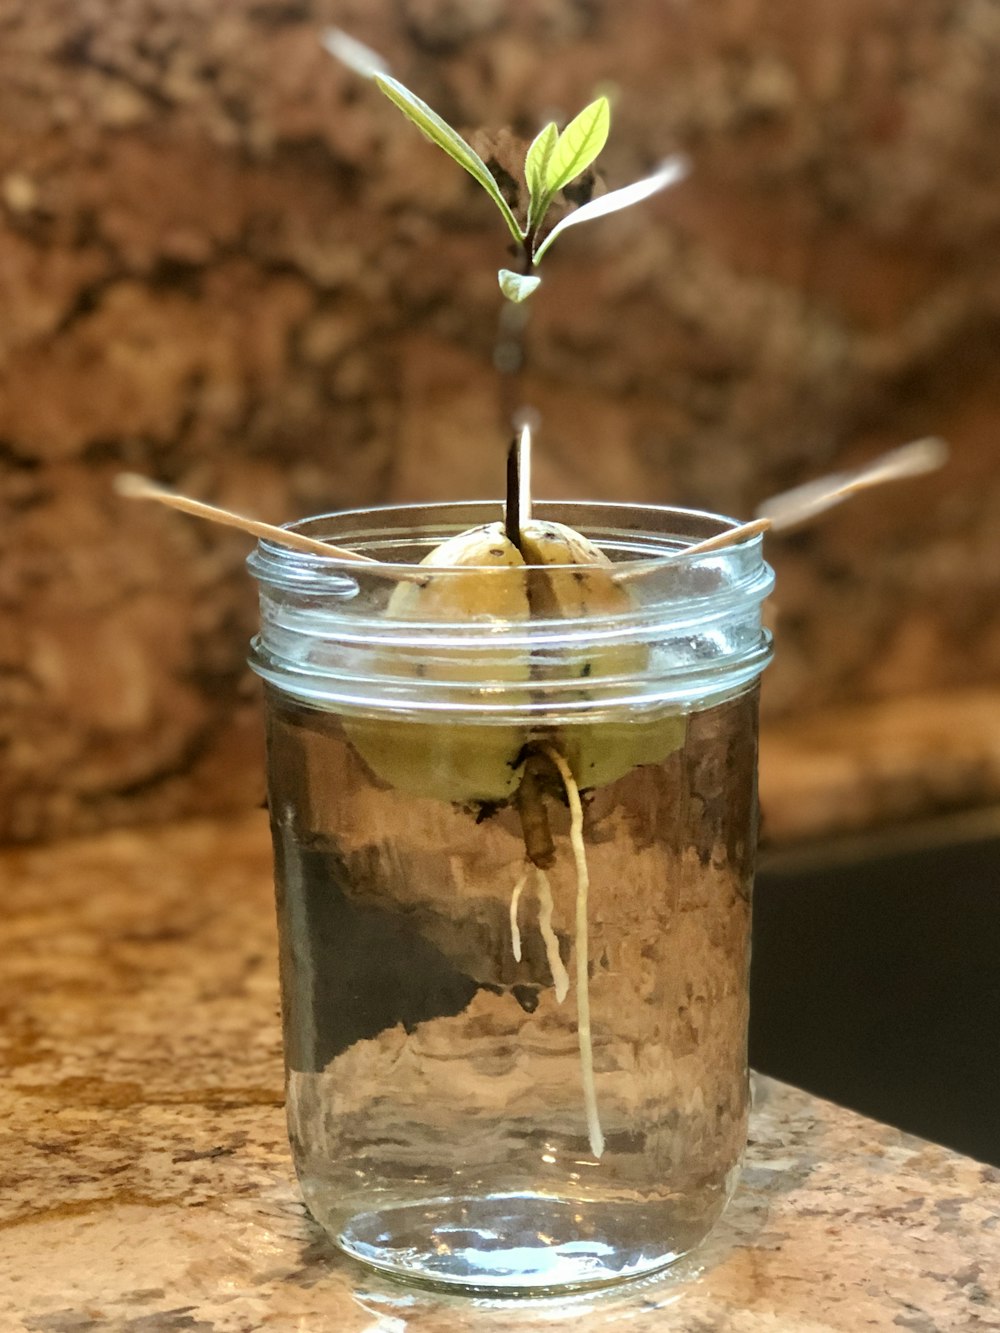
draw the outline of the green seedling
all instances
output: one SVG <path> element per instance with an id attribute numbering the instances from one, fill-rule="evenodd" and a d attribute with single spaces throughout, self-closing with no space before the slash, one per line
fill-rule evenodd
<path id="1" fill-rule="evenodd" d="M 344 730 L 370 771 L 386 785 L 418 797 L 474 809 L 477 820 L 508 803 L 520 814 L 525 863 L 512 891 L 509 916 L 512 954 L 521 961 L 519 909 L 524 890 L 534 884 L 538 902 L 538 923 L 557 1005 L 575 988 L 583 1111 L 590 1148 L 596 1160 L 605 1150 L 594 1072 L 589 993 L 588 918 L 589 877 L 581 790 L 605 787 L 641 765 L 662 763 L 685 743 L 687 720 L 683 709 L 632 712 L 620 720 L 601 716 L 564 725 L 545 715 L 535 723 L 491 723 L 486 719 L 417 721 L 389 714 L 344 716 Z M 396 582 L 384 612 L 390 620 L 419 624 L 479 621 L 484 627 L 525 625 L 535 619 L 570 622 L 627 616 L 639 603 L 634 578 L 650 568 L 647 561 L 615 566 L 600 548 L 569 527 L 531 517 L 529 428 L 524 426 L 508 457 L 507 502 L 503 519 L 447 539 L 415 567 L 384 566 L 354 552 L 230 513 L 129 476 L 119 480 L 121 494 L 148 499 L 337 561 L 363 562 L 367 574 Z M 509 302 L 522 303 L 541 283 L 536 266 L 566 228 L 638 203 L 686 175 L 683 158 L 668 158 L 653 175 L 586 203 L 546 230 L 546 220 L 557 195 L 592 165 L 608 139 L 611 109 L 606 97 L 597 98 L 560 131 L 553 122 L 541 129 L 528 149 L 523 167 L 529 195 L 523 220 L 518 219 L 483 160 L 453 128 L 395 78 L 375 52 L 333 29 L 324 39 L 330 52 L 372 81 L 418 128 L 478 181 L 500 211 L 521 253 L 521 271 L 500 269 L 499 286 Z M 826 479 L 772 500 L 758 520 L 679 551 L 676 558 L 688 559 L 776 528 L 807 520 L 865 487 L 931 470 L 944 460 L 942 443 L 923 439 L 856 472 Z M 502 683 L 507 700 L 517 709 L 528 705 L 544 680 L 544 660 L 521 643 L 487 661 L 431 661 L 443 678 L 471 686 Z M 612 638 L 589 645 L 572 684 L 572 705 L 591 703 L 603 682 L 640 677 L 648 665 L 646 645 Z M 559 852 L 546 808 L 562 794 L 570 812 L 569 848 L 576 879 L 572 980 L 562 959 L 554 915 L 560 914 L 548 876 Z M 424 664 L 414 658 L 406 669 L 416 678 L 424 676 Z"/>
<path id="2" fill-rule="evenodd" d="M 502 267 L 498 272 L 499 289 L 510 302 L 522 303 L 542 282 L 535 270 L 556 239 L 570 227 L 617 212 L 640 202 L 683 179 L 689 167 L 681 155 L 669 156 L 650 176 L 595 198 L 567 214 L 546 232 L 545 221 L 557 195 L 593 165 L 606 143 L 610 132 L 611 110 L 607 96 L 601 96 L 587 106 L 560 131 L 554 122 L 547 123 L 529 146 L 523 167 L 529 198 L 523 222 L 514 214 L 485 162 L 462 136 L 418 96 L 390 74 L 384 61 L 368 48 L 334 28 L 323 39 L 328 51 L 374 84 L 430 141 L 437 145 L 477 181 L 498 208 L 518 248 L 521 261 L 520 271 Z"/>

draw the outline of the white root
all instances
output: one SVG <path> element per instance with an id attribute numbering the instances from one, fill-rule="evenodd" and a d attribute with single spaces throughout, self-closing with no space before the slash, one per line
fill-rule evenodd
<path id="1" fill-rule="evenodd" d="M 589 995 L 588 922 L 589 875 L 583 836 L 583 810 L 577 783 L 564 756 L 552 745 L 544 745 L 544 750 L 558 771 L 566 792 L 571 817 L 570 838 L 575 864 L 577 883 L 575 944 L 576 952 L 577 1022 L 585 1112 L 591 1151 L 597 1159 L 603 1155 L 605 1143 L 597 1106 L 594 1070 Z"/>
<path id="2" fill-rule="evenodd" d="M 528 878 L 529 871 L 527 868 L 513 889 L 510 904 L 510 927 L 512 950 L 515 961 L 520 962 L 522 958 L 522 943 L 518 920 L 518 910 L 520 898 Z"/>
<path id="3" fill-rule="evenodd" d="M 541 868 L 536 868 L 535 872 L 538 889 L 538 897 L 540 906 L 539 925 L 554 986 L 556 1001 L 561 1004 L 567 996 L 570 985 L 570 979 L 561 958 L 558 940 L 553 928 L 553 899 L 550 883 L 547 874 Z"/>
<path id="4" fill-rule="evenodd" d="M 522 940 L 518 918 L 520 898 L 533 869 L 536 876 L 539 905 L 539 928 L 544 944 L 557 1001 L 560 1005 L 568 994 L 570 983 L 568 974 L 561 958 L 558 939 L 553 928 L 554 905 L 550 882 L 545 872 L 530 863 L 513 889 L 510 904 L 510 929 L 512 950 L 515 961 L 520 962 L 522 958 Z"/>

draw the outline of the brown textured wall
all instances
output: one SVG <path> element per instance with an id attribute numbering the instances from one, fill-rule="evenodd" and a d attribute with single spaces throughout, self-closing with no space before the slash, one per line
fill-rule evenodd
<path id="1" fill-rule="evenodd" d="M 119 820 L 245 804 L 260 795 L 255 693 L 242 664 L 254 613 L 241 538 L 113 499 L 108 483 L 123 465 L 273 521 L 348 503 L 498 493 L 502 440 L 491 361 L 505 231 L 474 183 L 421 139 L 376 92 L 333 64 L 317 45 L 322 25 L 336 21 L 385 52 L 399 75 L 457 123 L 534 132 L 544 115 L 572 113 L 604 83 L 619 90 L 611 143 L 602 161 L 609 184 L 625 183 L 679 145 L 695 162 L 691 180 L 640 210 L 570 233 L 550 257 L 532 325 L 530 396 L 543 412 L 538 469 L 542 493 L 687 502 L 743 514 L 773 490 L 930 430 L 948 435 L 956 453 L 947 474 L 862 500 L 816 529 L 774 546 L 782 650 L 765 692 L 772 715 L 827 703 L 993 679 L 1000 664 L 1000 472 L 996 442 L 1000 395 L 1000 157 L 1000 6 L 990 0 L 723 0 L 707 5 L 627 0 L 7 0 L 0 13 L 0 728 L 0 837 L 34 837 Z"/>

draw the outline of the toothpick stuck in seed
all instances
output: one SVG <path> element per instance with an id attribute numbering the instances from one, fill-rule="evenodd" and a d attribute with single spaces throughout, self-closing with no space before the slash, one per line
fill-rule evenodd
<path id="1" fill-rule="evenodd" d="M 927 437 L 890 451 L 853 472 L 831 474 L 773 497 L 759 506 L 755 519 L 713 537 L 671 553 L 666 559 L 686 558 L 713 552 L 750 539 L 769 530 L 782 531 L 809 521 L 858 492 L 888 482 L 925 474 L 940 468 L 949 456 L 946 442 L 934 437 Z M 613 571 L 612 577 L 620 583 L 654 569 L 664 562 L 661 560 L 645 560 L 622 566 Z"/>
<path id="2" fill-rule="evenodd" d="M 712 553 L 749 540 L 769 530 L 772 526 L 770 518 L 759 518 L 738 526 L 654 560 L 646 559 L 617 567 L 610 571 L 611 577 L 616 583 L 623 583 L 661 567 L 666 561 Z"/>
<path id="3" fill-rule="evenodd" d="M 880 456 L 854 471 L 831 475 L 786 491 L 766 501 L 758 508 L 757 518 L 769 520 L 773 530 L 783 530 L 808 521 L 860 491 L 892 481 L 926 474 L 941 468 L 948 456 L 948 448 L 944 441 L 935 437 L 927 437 L 900 447 Z"/>
<path id="4" fill-rule="evenodd" d="M 770 518 L 759 518 L 684 549 L 683 554 L 687 556 L 708 553 L 748 540 L 770 529 L 772 525 Z"/>
<path id="5" fill-rule="evenodd" d="M 307 553 L 347 562 L 364 564 L 373 574 L 399 581 L 423 578 L 415 572 L 384 565 L 369 556 L 281 527 L 245 517 L 224 509 L 181 495 L 136 474 L 124 473 L 115 477 L 114 488 L 118 494 L 129 499 L 150 500 L 220 525 L 234 528 L 256 537 Z"/>

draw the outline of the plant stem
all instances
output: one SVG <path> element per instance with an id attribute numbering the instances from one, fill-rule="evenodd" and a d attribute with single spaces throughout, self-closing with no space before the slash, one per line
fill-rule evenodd
<path id="1" fill-rule="evenodd" d="M 530 303 L 517 304 L 505 300 L 500 312 L 494 356 L 494 364 L 500 375 L 499 392 L 501 420 L 504 431 L 519 429 L 524 412 L 523 393 L 523 370 L 525 359 L 525 331 L 530 314 Z M 527 231 L 522 243 L 520 270 L 524 276 L 531 276 L 534 266 L 535 230 L 534 226 Z"/>
<path id="2" fill-rule="evenodd" d="M 517 549 L 521 551 L 521 528 L 522 516 L 520 510 L 521 485 L 520 480 L 520 462 L 518 446 L 518 434 L 514 438 L 508 450 L 506 465 L 506 499 L 504 523 L 506 536 Z"/>

